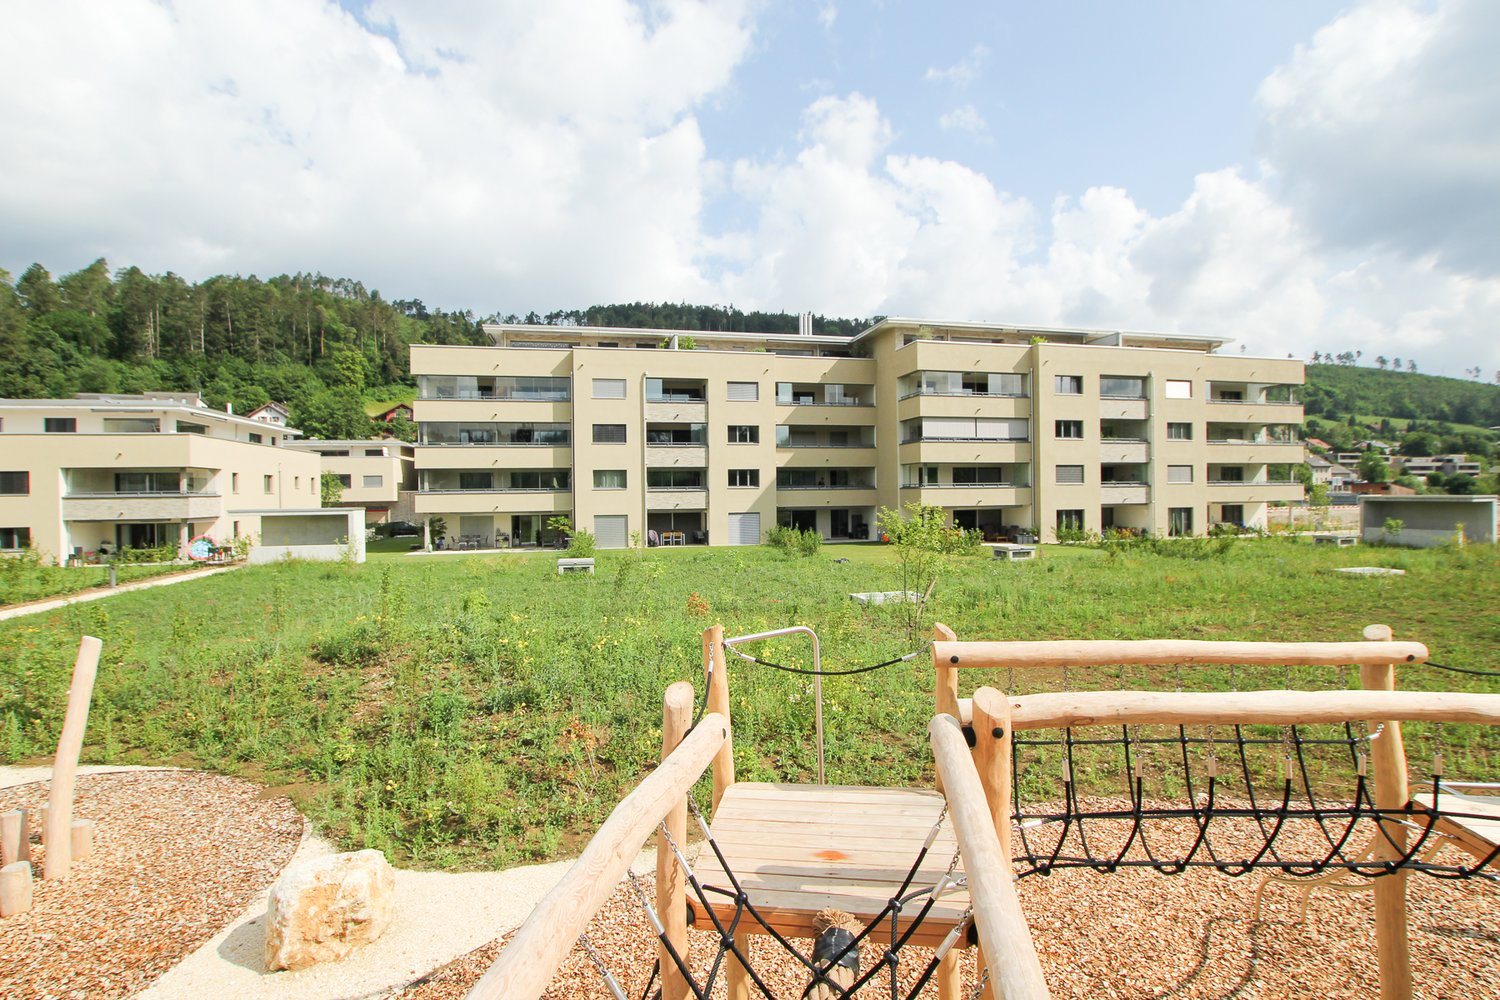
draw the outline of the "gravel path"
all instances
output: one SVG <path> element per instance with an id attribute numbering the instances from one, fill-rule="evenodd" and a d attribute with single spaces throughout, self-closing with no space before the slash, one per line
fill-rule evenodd
<path id="1" fill-rule="evenodd" d="M 259 785 L 192 770 L 83 775 L 77 780 L 74 816 L 96 820 L 95 854 L 74 864 L 68 880 L 35 880 L 32 911 L 0 921 L 0 994 L 11 1000 L 85 997 L 94 1000 L 131 996 L 216 933 L 276 878 L 301 841 L 304 821 L 285 797 L 265 798 Z M 0 810 L 44 805 L 48 785 L 36 783 L 0 790 Z M 45 847 L 32 843 L 34 871 L 40 872 Z"/>
<path id="2" fill-rule="evenodd" d="M 1249 919 L 1260 873 L 1232 879 L 1203 869 L 1172 877 L 1142 870 L 1107 875 L 1077 870 L 1023 879 L 1017 886 L 1053 998 L 1135 998 L 1197 1000 L 1228 998 L 1364 998 L 1377 993 L 1372 893 L 1314 892 L 1305 923 L 1295 923 L 1299 894 L 1294 887 L 1274 884 L 1267 889 L 1262 922 Z M 1412 875 L 1408 895 L 1411 949 L 1418 996 L 1479 999 L 1500 996 L 1500 887 L 1483 880 L 1457 882 Z M 655 956 L 655 943 L 635 892 L 626 886 L 615 893 L 586 932 L 629 997 L 642 996 Z M 409 1000 L 446 1000 L 463 997 L 498 954 L 498 942 L 465 956 L 400 996 Z M 576 945 L 546 995 L 551 1000 L 611 997 L 595 967 Z M 754 937 L 753 963 L 779 997 L 800 998 L 808 979 L 763 936 Z M 907 990 L 932 953 L 914 947 L 903 951 L 898 981 Z M 1259 838 L 1225 833 L 1214 841 L 1230 851 L 1258 848 Z M 708 933 L 690 932 L 695 958 L 712 957 L 715 941 Z M 889 978 L 882 972 L 861 994 L 889 998 Z M 965 981 L 973 985 L 973 951 L 965 955 Z M 1319 842 L 1310 832 L 1301 847 L 1312 856 Z M 881 957 L 875 950 L 864 951 L 862 970 Z M 722 975 L 714 996 L 723 997 Z M 642 880 L 650 899 L 650 878 Z"/>

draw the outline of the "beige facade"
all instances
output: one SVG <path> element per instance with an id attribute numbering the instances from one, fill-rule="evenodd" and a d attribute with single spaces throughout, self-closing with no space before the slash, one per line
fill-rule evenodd
<path id="1" fill-rule="evenodd" d="M 413 446 L 397 439 L 351 440 L 309 440 L 287 441 L 288 450 L 310 453 L 319 457 L 321 473 L 336 475 L 344 487 L 339 506 L 365 508 L 365 524 L 372 525 L 389 521 L 405 495 L 415 489 L 416 481 Z"/>
<path id="2" fill-rule="evenodd" d="M 998 537 L 1026 529 L 1050 539 L 1059 525 L 1200 534 L 1219 521 L 1263 526 L 1268 503 L 1302 498 L 1290 468 L 1302 459 L 1295 388 L 1304 381 L 1301 362 L 1215 354 L 1221 341 L 1168 335 L 1017 328 L 890 319 L 851 339 L 818 336 L 692 333 L 692 351 L 671 331 L 488 325 L 494 347 L 412 346 L 412 371 L 419 379 L 416 512 L 445 518 L 449 533 L 493 544 L 546 544 L 545 519 L 563 513 L 609 546 L 627 544 L 634 532 L 670 543 L 736 544 L 756 541 L 777 521 L 815 529 L 827 539 L 872 538 L 876 510 L 916 501 L 941 506 L 952 522 Z"/>
<path id="3" fill-rule="evenodd" d="M 259 534 L 258 510 L 308 507 L 318 503 L 318 457 L 283 448 L 290 431 L 207 408 L 193 395 L 155 393 L 137 396 L 87 394 L 71 400 L 0 400 L 0 551 L 32 546 L 46 557 L 60 560 L 106 548 L 176 546 L 181 550 L 196 535 L 207 535 L 221 542 Z"/>

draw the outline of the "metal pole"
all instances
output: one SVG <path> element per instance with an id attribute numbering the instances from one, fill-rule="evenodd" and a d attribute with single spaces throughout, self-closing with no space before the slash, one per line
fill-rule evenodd
<path id="1" fill-rule="evenodd" d="M 739 643 L 750 642 L 791 634 L 804 634 L 810 637 L 813 643 L 815 710 L 815 725 L 818 761 L 817 778 L 819 784 L 825 783 L 825 756 L 824 752 L 820 641 L 817 635 L 811 628 L 804 626 L 793 626 L 784 628 L 724 639 L 725 646 L 731 647 Z"/>

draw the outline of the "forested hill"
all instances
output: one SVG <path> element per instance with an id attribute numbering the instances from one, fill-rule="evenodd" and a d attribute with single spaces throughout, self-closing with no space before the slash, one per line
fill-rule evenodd
<path id="1" fill-rule="evenodd" d="M 1426 375 L 1411 371 L 1360 367 L 1348 364 L 1308 364 L 1306 371 L 1307 383 L 1301 393 L 1306 416 L 1346 423 L 1352 415 L 1358 421 L 1373 416 L 1397 421 L 1465 424 L 1489 427 L 1500 425 L 1500 385 L 1447 377 Z"/>

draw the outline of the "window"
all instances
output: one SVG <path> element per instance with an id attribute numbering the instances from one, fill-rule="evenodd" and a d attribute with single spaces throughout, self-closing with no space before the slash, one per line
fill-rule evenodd
<path id="1" fill-rule="evenodd" d="M 1056 420 L 1055 425 L 1055 437 L 1061 439 L 1081 439 L 1083 435 L 1083 422 L 1079 420 Z"/>
<path id="2" fill-rule="evenodd" d="M 1102 376 L 1100 380 L 1100 396 L 1108 398 L 1145 398 L 1145 379 L 1138 377 Z"/>
<path id="3" fill-rule="evenodd" d="M 593 424 L 593 443 L 626 443 L 626 424 Z"/>
<path id="4" fill-rule="evenodd" d="M 626 399 L 626 379 L 602 378 L 593 378 L 592 383 L 592 391 L 594 399 Z"/>
<path id="5" fill-rule="evenodd" d="M 729 469 L 728 474 L 728 486 L 733 487 L 760 487 L 760 469 Z"/>
<path id="6" fill-rule="evenodd" d="M 759 425 L 729 425 L 728 430 L 728 443 L 736 443 L 755 444 L 760 442 Z"/>
<path id="7" fill-rule="evenodd" d="M 759 382 L 745 382 L 729 381 L 727 385 L 727 401 L 758 401 Z"/>
<path id="8" fill-rule="evenodd" d="M 1182 380 L 1166 379 L 1164 385 L 1164 397 L 1170 399 L 1188 399 L 1192 397 L 1191 389 L 1192 385 L 1191 380 Z"/>
<path id="9" fill-rule="evenodd" d="M 18 495 L 22 496 L 29 495 L 29 471 L 9 471 L 0 473 L 0 495 Z"/>
<path id="10" fill-rule="evenodd" d="M 1001 468 L 997 466 L 954 466 L 952 470 L 953 485 L 982 485 L 986 486 L 1007 485 L 1007 480 Z"/>
<path id="11" fill-rule="evenodd" d="M 1190 465 L 1168 465 L 1167 483 L 1193 483 L 1193 467 Z"/>
<path id="12" fill-rule="evenodd" d="M 703 490 L 703 469 L 648 469 L 647 474 L 647 490 Z"/>
<path id="13" fill-rule="evenodd" d="M 1169 422 L 1167 425 L 1167 438 L 1170 440 L 1193 440 L 1192 424 L 1185 422 Z"/>
<path id="14" fill-rule="evenodd" d="M 231 472 L 231 492 L 237 494 L 239 491 L 239 474 L 236 472 Z"/>
<path id="15" fill-rule="evenodd" d="M 542 470 L 514 470 L 510 472 L 510 489 L 532 491 L 567 491 L 570 487 L 570 469 L 544 469 Z"/>
<path id="16" fill-rule="evenodd" d="M 1168 508 L 1169 519 L 1168 532 L 1170 536 L 1190 536 L 1193 532 L 1193 508 L 1188 507 L 1184 508 Z"/>
<path id="17" fill-rule="evenodd" d="M 103 418 L 102 425 L 105 433 L 158 433 L 160 429 L 160 420 L 155 418 Z"/>
<path id="18" fill-rule="evenodd" d="M 352 485 L 352 474 L 335 474 L 335 477 L 344 488 L 350 488 Z"/>
<path id="19" fill-rule="evenodd" d="M 29 527 L 0 527 L 0 550 L 12 550 L 29 548 L 31 544 L 31 533 Z"/>
<path id="20" fill-rule="evenodd" d="M 593 475 L 594 488 L 602 490 L 618 490 L 627 488 L 627 477 L 626 470 L 594 470 Z"/>
<path id="21" fill-rule="evenodd" d="M 1056 470 L 1056 483 L 1061 484 L 1082 484 L 1084 480 L 1084 465 L 1057 465 Z"/>
<path id="22" fill-rule="evenodd" d="M 1078 395 L 1083 393 L 1083 380 L 1081 376 L 1071 375 L 1060 375 L 1055 377 L 1055 393 L 1061 395 Z"/>
<path id="23" fill-rule="evenodd" d="M 250 432 L 248 436 L 249 443 L 258 444 L 262 443 L 263 439 L 262 435 L 258 433 Z"/>
<path id="24" fill-rule="evenodd" d="M 46 417 L 44 421 L 44 433 L 75 433 L 77 429 L 76 424 L 76 418 L 60 418 Z"/>
<path id="25" fill-rule="evenodd" d="M 458 488 L 462 490 L 475 491 L 487 491 L 494 488 L 493 473 L 489 471 L 460 471 L 458 475 Z"/>
<path id="26" fill-rule="evenodd" d="M 316 453 L 323 457 L 349 457 L 350 452 L 346 449 L 332 449 L 330 450 L 318 450 Z"/>
<path id="27" fill-rule="evenodd" d="M 263 490 L 265 493 L 269 493 L 273 492 L 274 486 L 274 476 L 269 474 L 263 476 Z"/>
<path id="28" fill-rule="evenodd" d="M 365 449 L 364 452 L 365 457 L 386 457 L 386 450 L 383 448 L 377 448 L 375 449 Z"/>
<path id="29" fill-rule="evenodd" d="M 203 435 L 208 434 L 208 429 L 206 425 L 181 421 L 176 421 L 176 431 L 179 433 L 189 433 Z"/>
<path id="30" fill-rule="evenodd" d="M 1058 531 L 1081 531 L 1084 527 L 1084 511 L 1080 509 L 1059 509 L 1056 513 L 1056 527 Z"/>
<path id="31" fill-rule="evenodd" d="M 362 475 L 362 488 L 383 488 L 383 475 Z"/>
<path id="32" fill-rule="evenodd" d="M 1221 521 L 1244 527 L 1244 510 L 1243 505 L 1237 504 L 1226 504 L 1221 506 Z"/>
<path id="33" fill-rule="evenodd" d="M 1237 466 L 1226 466 L 1220 468 L 1219 472 L 1218 481 L 1227 483 L 1232 482 L 1236 483 L 1244 481 L 1244 471 L 1243 467 Z"/>

